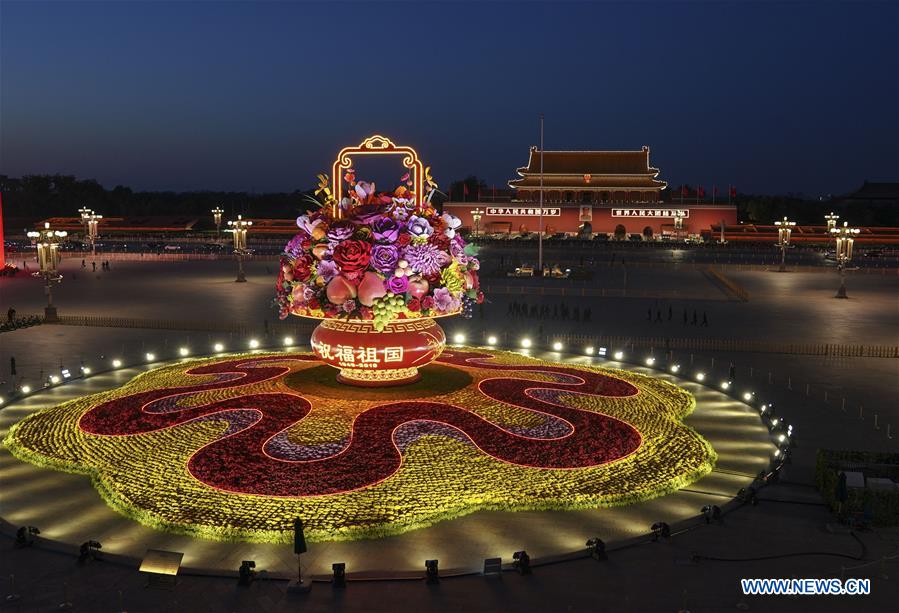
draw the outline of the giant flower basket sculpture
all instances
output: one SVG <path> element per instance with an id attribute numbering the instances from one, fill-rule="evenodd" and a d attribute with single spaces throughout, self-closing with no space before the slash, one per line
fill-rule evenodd
<path id="1" fill-rule="evenodd" d="M 439 215 L 430 203 L 437 185 L 413 148 L 396 145 L 384 136 L 372 136 L 357 147 L 342 148 L 333 165 L 331 178 L 321 173 L 314 201 L 318 208 L 297 219 L 298 233 L 287 245 L 282 256 L 277 286 L 277 301 L 282 319 L 292 315 L 323 320 L 312 334 L 312 349 L 324 362 L 339 369 L 338 379 L 345 383 L 364 386 L 400 385 L 419 379 L 418 369 L 439 357 L 445 345 L 445 334 L 433 319 L 464 313 L 470 315 L 473 303 L 482 301 L 477 272 L 479 265 L 473 246 L 467 246 L 458 231 L 462 221 L 449 214 Z M 356 178 L 352 158 L 359 156 L 400 156 L 405 173 L 392 192 L 377 191 L 375 184 Z"/>

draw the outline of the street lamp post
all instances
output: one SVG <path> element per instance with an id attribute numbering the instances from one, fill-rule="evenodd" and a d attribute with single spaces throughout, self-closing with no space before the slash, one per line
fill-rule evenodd
<path id="1" fill-rule="evenodd" d="M 477 238 L 479 234 L 479 223 L 484 212 L 482 209 L 477 208 L 470 211 L 473 221 L 475 225 L 475 238 Z"/>
<path id="2" fill-rule="evenodd" d="M 220 236 L 221 232 L 221 225 L 222 219 L 223 209 L 217 206 L 217 207 L 211 210 L 214 218 L 214 222 L 217 230 L 217 235 Z"/>
<path id="3" fill-rule="evenodd" d="M 840 287 L 834 298 L 848 299 L 845 284 L 845 273 L 846 265 L 851 261 L 853 254 L 853 249 L 854 239 L 851 237 L 861 231 L 857 228 L 852 228 L 848 227 L 848 222 L 844 222 L 843 227 L 833 227 L 830 232 L 836 236 L 836 254 L 840 276 Z"/>
<path id="4" fill-rule="evenodd" d="M 828 215 L 824 215 L 827 225 L 827 232 L 830 233 L 836 228 L 836 223 L 840 216 L 835 214 L 836 213 L 832 212 Z"/>
<path id="5" fill-rule="evenodd" d="M 91 253 L 93 257 L 95 254 L 95 246 L 98 235 L 98 221 L 104 217 L 97 214 L 92 210 L 88 215 L 86 220 L 87 232 L 87 236 L 91 246 Z"/>
<path id="6" fill-rule="evenodd" d="M 778 228 L 778 239 L 777 246 L 780 247 L 781 253 L 781 259 L 779 272 L 785 272 L 785 254 L 790 242 L 792 229 L 796 224 L 795 222 L 789 221 L 787 217 L 785 216 L 782 221 L 776 221 L 775 224 Z"/>
<path id="7" fill-rule="evenodd" d="M 248 228 L 252 225 L 252 221 L 243 220 L 239 214 L 236 221 L 228 221 L 229 230 L 233 235 L 234 253 L 238 262 L 238 272 L 236 282 L 246 282 L 246 279 L 243 267 L 243 257 L 248 254 L 246 240 Z"/>
<path id="8" fill-rule="evenodd" d="M 39 266 L 39 270 L 32 275 L 36 277 L 43 277 L 45 284 L 45 291 L 48 301 L 45 310 L 45 321 L 58 321 L 57 312 L 52 300 L 52 285 L 61 281 L 62 277 L 58 272 L 59 254 L 59 241 L 67 236 L 67 231 L 55 231 L 50 228 L 49 222 L 45 222 L 43 230 L 27 232 L 27 235 L 36 247 Z"/>

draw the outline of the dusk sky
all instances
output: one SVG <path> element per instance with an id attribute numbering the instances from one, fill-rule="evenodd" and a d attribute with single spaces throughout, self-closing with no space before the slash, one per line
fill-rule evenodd
<path id="1" fill-rule="evenodd" d="M 652 149 L 651 161 L 669 184 L 736 185 L 743 192 L 826 194 L 848 192 L 868 180 L 899 180 L 899 2 L 763 2 L 509 3 L 471 3 L 17 2 L 1 1 L 0 21 L 0 174 L 64 173 L 139 189 L 288 191 L 311 187 L 316 172 L 327 171 L 338 149 L 378 132 L 417 148 L 441 185 L 473 173 L 500 187 L 527 161 L 528 146 L 536 144 L 538 113 L 546 113 L 546 149 Z"/>

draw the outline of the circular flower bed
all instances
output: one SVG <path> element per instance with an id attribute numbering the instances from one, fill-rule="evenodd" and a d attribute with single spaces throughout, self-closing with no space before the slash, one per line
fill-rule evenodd
<path id="1" fill-rule="evenodd" d="M 339 540 L 395 534 L 482 509 L 564 509 L 621 505 L 659 496 L 688 484 L 711 471 L 716 456 L 708 443 L 681 421 L 694 407 L 692 395 L 666 382 L 626 371 L 553 364 L 506 352 L 477 353 L 455 349 L 424 369 L 421 382 L 393 390 L 347 389 L 334 382 L 329 369 L 307 354 L 258 354 L 189 361 L 146 372 L 119 389 L 78 399 L 34 414 L 13 427 L 4 443 L 17 457 L 42 466 L 91 475 L 99 492 L 112 507 L 149 526 L 211 538 L 282 542 L 290 540 L 293 518 L 302 516 L 309 540 Z"/>

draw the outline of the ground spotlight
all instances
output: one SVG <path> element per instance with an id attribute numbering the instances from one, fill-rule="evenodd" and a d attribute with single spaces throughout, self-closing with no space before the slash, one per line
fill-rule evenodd
<path id="1" fill-rule="evenodd" d="M 489 336 L 487 339 L 487 343 L 492 346 L 496 345 L 498 341 L 496 336 Z"/>
<path id="2" fill-rule="evenodd" d="M 701 382 L 702 380 L 703 382 L 705 378 L 705 374 L 702 372 L 698 372 L 696 375 L 696 379 Z"/>
<path id="3" fill-rule="evenodd" d="M 672 373 L 676 373 L 679 371 L 680 367 L 678 364 L 673 364 L 672 366 L 671 364 L 670 370 Z"/>
<path id="4" fill-rule="evenodd" d="M 260 343 L 257 339 L 250 339 L 248 344 L 251 349 L 255 349 L 259 347 Z"/>
<path id="5" fill-rule="evenodd" d="M 594 347 L 590 346 L 587 346 L 584 351 L 586 355 L 593 355 L 595 352 Z"/>
<path id="6" fill-rule="evenodd" d="M 743 397 L 744 401 L 748 402 L 752 400 L 753 395 L 752 392 L 744 392 Z"/>
<path id="7" fill-rule="evenodd" d="M 648 366 L 652 366 L 655 362 L 655 358 L 653 357 L 648 357 L 647 359 L 646 357 L 645 364 Z"/>
<path id="8" fill-rule="evenodd" d="M 113 359 L 112 362 L 113 369 L 114 368 L 118 368 L 122 366 L 122 364 L 121 360 L 117 359 Z"/>
<path id="9" fill-rule="evenodd" d="M 781 433 L 778 437 L 778 441 L 781 443 L 785 442 L 786 438 L 786 435 L 782 434 Z"/>
<path id="10" fill-rule="evenodd" d="M 256 577 L 255 565 L 255 561 L 250 560 L 246 560 L 241 562 L 238 573 L 239 573 L 239 578 L 238 585 L 245 586 L 250 586 Z"/>
<path id="11" fill-rule="evenodd" d="M 32 546 L 35 541 L 35 536 L 40 535 L 40 530 L 33 526 L 23 526 L 17 529 L 14 546 L 17 548 L 22 548 Z"/>
<path id="12" fill-rule="evenodd" d="M 759 410 L 760 410 L 760 413 L 763 414 L 767 411 L 768 407 L 768 405 L 766 404 L 762 404 Z"/>
<path id="13" fill-rule="evenodd" d="M 530 558 L 525 550 L 521 550 L 513 553 L 513 567 L 522 575 L 531 573 Z"/>
<path id="14" fill-rule="evenodd" d="M 561 342 L 557 341 L 553 343 L 552 347 L 554 351 L 560 351 L 563 349 L 563 345 Z"/>
<path id="15" fill-rule="evenodd" d="M 79 550 L 79 557 L 78 559 L 79 563 L 84 563 L 90 560 L 96 560 L 100 558 L 100 549 L 102 549 L 102 545 L 97 540 L 89 540 L 81 544 Z"/>
<path id="16" fill-rule="evenodd" d="M 439 583 L 438 560 L 436 559 L 425 560 L 426 576 L 425 574 L 426 583 L 432 584 Z"/>
<path id="17" fill-rule="evenodd" d="M 224 345 L 221 343 L 215 343 L 213 346 L 213 350 L 218 353 L 224 351 Z"/>
<path id="18" fill-rule="evenodd" d="M 721 518 L 721 509 L 716 505 L 706 505 L 702 507 L 701 512 L 703 514 L 706 524 L 708 524 L 713 520 L 720 522 Z"/>
<path id="19" fill-rule="evenodd" d="M 155 354 L 148 352 L 145 356 L 147 362 L 153 362 L 155 359 Z"/>
<path id="20" fill-rule="evenodd" d="M 24 385 L 20 387 L 22 394 L 26 394 L 30 393 L 31 389 L 31 387 L 27 385 Z"/>
<path id="21" fill-rule="evenodd" d="M 345 563 L 332 563 L 332 569 L 333 573 L 332 586 L 334 588 L 346 588 Z"/>
<path id="22" fill-rule="evenodd" d="M 188 348 L 186 347 L 180 347 L 178 351 L 179 351 L 179 355 L 183 356 L 187 356 L 190 352 Z"/>
<path id="23" fill-rule="evenodd" d="M 4 402 L 4 399 L 1 395 L 0 397 L 0 404 L 1 406 Z"/>
<path id="24" fill-rule="evenodd" d="M 730 385 L 731 384 L 727 381 L 722 381 L 720 385 L 720 386 L 722 390 L 726 390 L 729 389 Z"/>
<path id="25" fill-rule="evenodd" d="M 774 427 L 778 427 L 776 426 L 780 423 L 778 418 L 773 418 L 771 421 L 771 426 Z"/>
<path id="26" fill-rule="evenodd" d="M 283 344 L 288 347 L 292 346 L 294 344 L 294 340 L 292 337 L 288 336 L 283 339 Z"/>
<path id="27" fill-rule="evenodd" d="M 59 377 L 55 375 L 51 375 L 49 378 L 49 379 L 52 384 L 56 384 L 59 383 L 60 379 Z"/>
<path id="28" fill-rule="evenodd" d="M 600 560 L 606 557 L 605 551 L 606 547 L 604 541 L 597 537 L 595 537 L 586 541 L 586 547 L 589 548 L 591 557 L 597 560 Z"/>
<path id="29" fill-rule="evenodd" d="M 525 348 L 530 348 L 532 344 L 532 342 L 529 338 L 525 338 L 521 340 L 521 346 Z"/>
<path id="30" fill-rule="evenodd" d="M 455 344 L 461 344 L 465 342 L 466 338 L 464 334 L 460 333 L 455 333 L 453 339 Z"/>
<path id="31" fill-rule="evenodd" d="M 91 372 L 91 368 L 86 366 L 84 366 L 81 368 L 83 375 L 89 375 Z"/>
<path id="32" fill-rule="evenodd" d="M 624 355 L 622 351 L 618 351 L 614 352 L 613 356 L 615 360 L 620 361 L 623 359 Z"/>
<path id="33" fill-rule="evenodd" d="M 666 539 L 670 538 L 671 534 L 670 525 L 665 522 L 657 522 L 652 524 L 651 528 L 653 535 L 652 541 L 655 542 L 661 539 Z"/>

